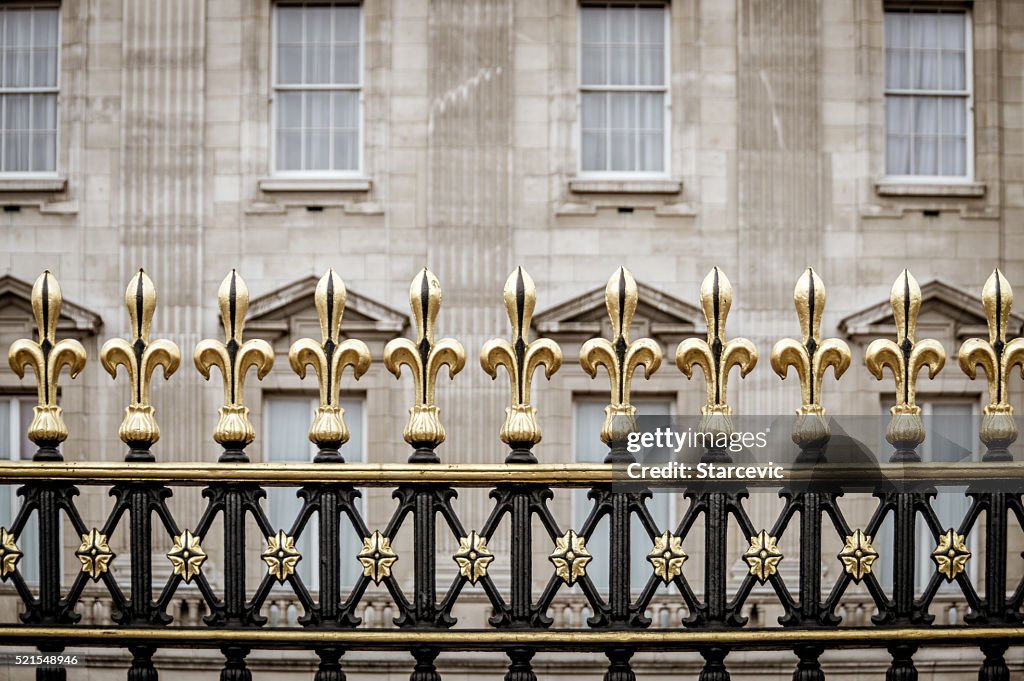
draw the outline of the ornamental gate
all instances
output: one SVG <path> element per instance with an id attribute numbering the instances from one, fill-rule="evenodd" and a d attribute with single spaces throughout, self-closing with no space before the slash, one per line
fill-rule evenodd
<path id="1" fill-rule="evenodd" d="M 820 398 L 826 369 L 842 377 L 853 359 L 845 342 L 820 338 L 825 286 L 811 268 L 798 279 L 795 295 L 801 336 L 776 343 L 769 363 L 783 379 L 793 367 L 803 392 L 792 434 L 795 462 L 783 481 L 688 482 L 685 508 L 665 526 L 649 510 L 650 491 L 668 480 L 621 485 L 623 469 L 635 460 L 626 444 L 638 427 L 630 383 L 640 368 L 648 378 L 663 362 L 659 343 L 628 337 L 638 298 L 636 282 L 622 267 L 609 280 L 605 296 L 613 337 L 587 340 L 578 361 L 591 378 L 606 371 L 612 388 L 600 437 L 609 449 L 603 465 L 542 463 L 530 451 L 542 436 L 531 398 L 532 378 L 539 367 L 550 378 L 562 365 L 561 349 L 549 339 L 529 340 L 536 291 L 528 274 L 519 267 L 505 284 L 504 301 L 512 326 L 511 341 L 493 339 L 481 348 L 480 364 L 494 378 L 503 367 L 511 382 L 511 400 L 500 436 L 508 451 L 504 464 L 444 464 L 434 450 L 446 438 L 434 392 L 443 368 L 453 377 L 465 368 L 466 352 L 458 340 L 434 338 L 442 292 L 435 276 L 424 268 L 409 289 L 417 336 L 390 341 L 383 362 L 396 377 L 411 372 L 416 392 L 403 437 L 412 449 L 407 465 L 346 464 L 343 446 L 350 435 L 338 400 L 346 368 L 358 380 L 372 361 L 365 343 L 341 337 L 346 288 L 333 269 L 320 280 L 314 295 L 323 337 L 297 341 L 289 353 L 290 368 L 303 377 L 311 366 L 319 383 L 319 401 L 308 437 L 320 449 L 310 464 L 251 464 L 245 450 L 256 438 L 243 401 L 244 382 L 252 369 L 260 380 L 272 370 L 275 355 L 266 341 L 243 338 L 249 292 L 233 270 L 218 291 L 225 341 L 204 340 L 194 349 L 194 365 L 206 379 L 215 367 L 223 377 L 224 399 L 213 438 L 224 450 L 215 464 L 157 462 L 149 449 L 160 437 L 149 390 L 157 367 L 169 378 L 180 366 L 176 344 L 149 338 L 157 298 L 152 281 L 140 270 L 125 292 L 132 333 L 104 344 L 99 361 L 113 377 L 124 366 L 132 388 L 119 436 L 128 447 L 124 462 L 64 461 L 58 448 L 68 435 L 58 403 L 58 381 L 65 367 L 73 378 L 86 368 L 86 350 L 76 340 L 56 338 L 62 293 L 52 273 L 39 276 L 31 296 L 39 337 L 15 342 L 9 362 L 19 377 L 32 368 L 39 394 L 28 436 L 39 448 L 31 462 L 0 463 L 0 483 L 17 486 L 24 503 L 9 528 L 0 529 L 0 575 L 21 600 L 21 622 L 0 624 L 0 644 L 14 649 L 39 648 L 38 679 L 66 679 L 69 647 L 109 646 L 130 650 L 132 681 L 156 680 L 153 652 L 170 646 L 220 650 L 225 681 L 251 679 L 246 657 L 254 649 L 314 650 L 319 659 L 317 681 L 344 680 L 343 653 L 357 649 L 411 653 L 414 681 L 439 680 L 435 661 L 440 652 L 495 651 L 508 657 L 508 681 L 533 681 L 532 661 L 537 651 L 588 651 L 606 654 L 608 681 L 634 680 L 631 657 L 646 650 L 695 651 L 703 657 L 702 681 L 727 681 L 730 651 L 782 649 L 796 653 L 794 680 L 813 681 L 826 678 L 818 657 L 827 649 L 881 647 L 892 656 L 887 680 L 917 679 L 914 656 L 933 646 L 980 647 L 982 681 L 1009 681 L 1006 651 L 1024 638 L 1024 583 L 1010 584 L 1008 532 L 1024 522 L 1022 467 L 1007 450 L 1018 434 L 1006 393 L 1009 373 L 1024 366 L 1024 340 L 1006 340 L 1012 292 L 1001 272 L 993 272 L 982 292 L 990 337 L 963 343 L 958 365 L 972 380 L 982 366 L 991 397 L 980 422 L 983 461 L 944 467 L 922 462 L 917 451 L 926 436 L 914 392 L 920 371 L 939 372 L 947 359 L 940 343 L 915 337 L 922 292 L 908 270 L 900 274 L 890 296 L 898 337 L 871 343 L 865 355 L 867 369 L 879 380 L 888 368 L 897 386 L 886 438 L 893 448 L 888 462 L 872 468 L 827 465 L 830 428 Z M 699 290 L 708 338 L 683 340 L 676 351 L 676 367 L 689 378 L 698 366 L 707 385 L 700 432 L 729 435 L 735 426 L 725 392 L 732 367 L 744 376 L 755 368 L 759 353 L 748 339 L 725 337 L 733 290 L 724 274 L 714 267 Z M 303 504 L 291 527 L 274 527 L 261 503 L 269 486 L 294 488 Z M 467 585 L 481 588 L 492 610 L 486 628 L 457 628 L 453 610 Z M 578 585 L 590 615 L 584 628 L 555 627 L 551 609 L 560 590 Z M 941 526 L 932 503 L 937 487 L 968 485 L 969 508 L 957 527 Z M 465 527 L 452 503 L 460 488 L 488 488 L 494 504 L 480 527 Z M 589 515 L 574 528 L 547 504 L 557 487 L 590 489 Z M 272 587 L 288 585 L 304 611 L 296 626 L 269 626 L 265 606 Z M 364 625 L 359 606 L 371 584 L 385 588 L 394 605 L 394 629 Z M 784 612 L 778 627 L 754 626 L 743 613 L 752 590 L 768 586 Z M 754 523 L 743 501 L 753 486 L 779 487 L 783 510 L 767 525 Z M 202 487 L 206 505 L 197 523 L 184 528 L 167 503 L 174 487 Z M 113 505 L 101 527 L 86 523 L 75 502 L 81 486 L 109 487 Z M 866 524 L 850 523 L 841 506 L 845 483 L 871 486 L 877 502 Z M 932 605 L 944 583 L 960 589 L 969 609 L 965 623 L 951 626 L 936 620 Z M 393 488 L 394 513 L 381 527 L 368 524 L 358 498 L 366 487 Z M 201 624 L 176 622 L 169 607 L 183 583 L 197 588 L 209 614 Z M 298 537 L 317 529 L 319 588 L 313 593 L 296 571 Z M 91 583 L 104 585 L 112 605 L 109 621 L 80 625 L 80 597 Z M 650 570 L 639 590 L 631 582 L 631 524 L 637 519 L 648 542 Z M 869 622 L 850 623 L 843 615 L 843 598 L 853 586 L 866 588 L 875 612 Z M 63 584 L 61 526 L 67 521 L 82 541 L 72 560 L 82 565 L 71 585 Z M 685 617 L 657 627 L 646 612 L 657 590 L 669 590 Z M 222 588 L 215 589 L 204 570 L 210 534 L 222 524 Z M 792 578 L 780 573 L 780 538 L 787 532 L 799 538 L 799 569 Z M 741 556 L 747 570 L 735 590 L 728 580 L 730 536 L 750 545 Z M 822 583 L 823 541 L 843 544 L 833 559 L 842 569 L 834 583 Z M 533 557 L 537 542 L 549 545 L 550 576 L 538 592 Z M 931 546 L 932 571 L 924 587 L 915 586 L 918 544 Z M 607 555 L 592 555 L 588 543 L 604 518 L 609 528 Z M 115 557 L 108 540 L 117 527 L 128 528 L 130 555 Z M 884 587 L 872 567 L 886 551 L 892 556 L 892 588 Z M 165 554 L 173 572 L 165 584 L 155 579 L 152 553 Z M 267 569 L 258 584 L 246 579 L 246 564 L 257 551 Z M 713 444 L 701 455 L 704 463 L 729 464 L 731 451 Z M 342 561 L 357 561 L 363 570 L 353 587 L 341 584 Z M 402 528 L 412 528 L 413 555 L 403 555 L 392 545 Z M 702 584 L 688 576 L 687 553 L 704 555 Z M 459 573 L 450 584 L 438 583 L 438 562 L 455 560 Z M 608 564 L 608 584 L 600 589 L 587 572 L 596 560 Z M 500 560 L 510 567 L 508 588 L 500 588 L 488 569 Z M 459 542 L 455 555 L 437 555 L 439 531 Z M 500 556 L 490 540 L 507 523 L 510 550 Z M 343 536 L 362 540 L 358 555 L 342 555 Z M 22 566 L 31 559 L 39 566 L 37 585 L 24 578 Z M 246 546 L 246 530 L 255 527 L 266 542 L 259 547 Z M 127 585 L 110 570 L 113 560 L 129 565 Z M 884 522 L 891 522 L 892 538 L 884 547 L 876 540 Z M 25 529 L 34 517 L 39 541 L 27 546 Z"/>

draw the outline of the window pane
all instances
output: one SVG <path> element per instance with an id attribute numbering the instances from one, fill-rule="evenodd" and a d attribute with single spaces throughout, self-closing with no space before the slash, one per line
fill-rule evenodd
<path id="1" fill-rule="evenodd" d="M 938 20 L 939 42 L 942 48 L 948 50 L 964 50 L 966 47 L 966 14 L 962 12 L 956 13 L 943 13 L 939 15 Z"/>
<path id="2" fill-rule="evenodd" d="M 584 44 L 581 51 L 581 83 L 585 85 L 598 85 L 607 83 L 606 60 L 606 55 L 604 47 Z"/>
<path id="3" fill-rule="evenodd" d="M 280 45 L 278 49 L 278 82 L 284 84 L 295 84 L 303 82 L 302 75 L 302 67 L 303 51 L 301 46 L 297 45 Z"/>
<path id="4" fill-rule="evenodd" d="M 31 23 L 31 11 L 27 9 L 5 10 L 4 53 L 4 87 L 30 87 Z"/>
<path id="5" fill-rule="evenodd" d="M 33 50 L 31 57 L 32 67 L 32 85 L 38 87 L 55 87 L 57 83 L 58 19 L 58 13 L 56 9 L 40 9 L 32 12 L 33 24 L 32 44 Z"/>
<path id="6" fill-rule="evenodd" d="M 966 86 L 965 81 L 965 52 L 942 52 L 941 59 L 940 87 L 945 90 L 964 90 Z"/>
<path id="7" fill-rule="evenodd" d="M 305 129 L 304 141 L 305 147 L 305 169 L 330 169 L 330 147 L 331 93 L 325 92 L 306 92 L 304 105 L 305 111 L 304 119 Z"/>
<path id="8" fill-rule="evenodd" d="M 361 23 L 359 6 L 322 4 L 324 5 L 278 7 L 277 84 L 282 85 L 317 85 L 317 89 L 280 91 L 276 95 L 276 166 L 278 170 L 357 170 L 359 165 L 361 113 L 360 93 L 356 90 L 342 90 L 340 86 L 359 86 L 361 79 Z"/>
<path id="9" fill-rule="evenodd" d="M 334 158 L 334 170 L 356 170 L 358 166 L 359 108 L 358 93 L 346 91 L 334 93 L 333 130 Z"/>
<path id="10" fill-rule="evenodd" d="M 966 12 L 941 13 L 934 11 L 909 12 L 905 11 L 892 11 L 885 14 L 886 70 L 886 87 L 892 89 L 943 90 L 963 90 L 966 86 Z"/>
<path id="11" fill-rule="evenodd" d="M 3 171 L 27 171 L 29 167 L 29 117 L 30 97 L 26 95 L 3 95 L 4 110 Z"/>
<path id="12" fill-rule="evenodd" d="M 279 43 L 301 43 L 303 40 L 303 30 L 302 26 L 303 8 L 299 7 L 287 6 L 278 6 L 277 13 L 277 32 Z"/>
<path id="13" fill-rule="evenodd" d="M 593 90 L 609 86 L 605 92 L 583 91 L 580 97 L 580 170 L 595 172 L 661 172 L 665 170 L 664 138 L 665 92 L 649 92 L 651 87 L 665 87 L 667 82 L 666 67 L 665 8 L 657 6 L 611 5 L 607 6 L 586 6 L 580 9 L 580 80 L 582 85 Z"/>

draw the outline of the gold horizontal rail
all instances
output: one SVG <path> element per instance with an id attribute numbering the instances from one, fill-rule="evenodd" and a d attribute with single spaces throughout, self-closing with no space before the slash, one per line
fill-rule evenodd
<path id="1" fill-rule="evenodd" d="M 399 484 L 444 484 L 462 487 L 488 487 L 498 484 L 529 484 L 559 487 L 583 487 L 631 482 L 649 486 L 678 487 L 690 484 L 737 484 L 778 487 L 789 482 L 846 482 L 861 483 L 875 481 L 928 482 L 965 484 L 974 481 L 1024 485 L 1024 462 L 883 464 L 876 466 L 831 465 L 786 469 L 782 480 L 673 480 L 657 479 L 639 481 L 626 478 L 623 467 L 603 464 L 345 464 L 211 463 L 207 462 L 167 463 L 90 462 L 0 462 L 0 484 L 30 481 L 57 481 L 85 484 L 110 484 L 130 482 L 163 482 L 176 485 L 203 485 L 213 483 L 256 483 L 273 486 L 293 486 L 314 483 L 338 483 L 362 486 L 393 486 Z"/>
<path id="2" fill-rule="evenodd" d="M 921 644 L 950 645 L 972 645 L 988 639 L 1024 643 L 1024 627 L 877 627 L 822 629 L 759 629 L 718 631 L 696 630 L 556 630 L 534 631 L 486 630 L 363 630 L 179 628 L 125 628 L 1 626 L 0 644 L 37 643 L 46 640 L 58 640 L 68 645 L 124 646 L 130 641 L 158 641 L 161 646 L 189 646 L 212 647 L 228 643 L 244 643 L 265 648 L 301 647 L 330 644 L 363 649 L 407 649 L 418 646 L 436 646 L 451 650 L 500 650 L 512 647 L 530 647 L 584 650 L 618 646 L 634 646 L 645 650 L 698 648 L 712 645 L 751 649 L 785 648 L 790 646 L 823 642 L 835 647 L 867 647 L 887 645 L 894 641 Z"/>

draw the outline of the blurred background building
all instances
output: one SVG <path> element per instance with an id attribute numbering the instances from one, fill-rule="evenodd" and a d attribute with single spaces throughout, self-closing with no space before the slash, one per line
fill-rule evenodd
<path id="1" fill-rule="evenodd" d="M 305 437 L 317 391 L 290 371 L 285 356 L 294 339 L 319 336 L 311 291 L 327 267 L 336 268 L 351 292 L 342 331 L 370 344 L 375 363 L 359 384 L 344 383 L 351 461 L 403 462 L 409 453 L 401 435 L 413 391 L 379 362 L 386 340 L 411 333 L 407 287 L 420 267 L 432 268 L 445 291 L 437 332 L 462 341 L 471 360 L 453 382 L 441 381 L 438 394 L 448 438 L 438 451 L 447 462 L 500 462 L 506 453 L 497 436 L 508 397 L 504 377 L 492 382 L 475 359 L 486 339 L 510 335 L 500 293 L 510 270 L 523 264 L 540 292 L 534 332 L 559 341 L 566 365 L 549 383 L 538 376 L 535 397 L 545 438 L 535 451 L 544 462 L 597 461 L 605 454 L 597 436 L 608 384 L 586 377 L 574 359 L 583 340 L 608 333 L 603 285 L 618 264 L 628 267 L 642 286 L 633 336 L 652 336 L 671 354 L 680 339 L 705 333 L 697 293 L 710 267 L 719 265 L 736 288 L 728 334 L 753 340 L 762 362 L 743 383 L 735 376 L 729 399 L 740 414 L 789 415 L 800 400 L 795 381 L 780 382 L 766 361 L 776 339 L 800 335 L 791 297 L 796 277 L 812 265 L 829 287 L 823 334 L 848 340 L 855 362 L 841 382 L 828 384 L 824 404 L 833 414 L 876 415 L 891 401 L 892 383 L 875 381 L 862 366 L 867 342 L 894 333 L 888 298 L 893 279 L 908 266 L 925 290 L 920 336 L 939 339 L 951 359 L 964 338 L 986 334 L 980 289 L 995 266 L 1024 291 L 1024 6 L 1013 0 L 894 2 L 879 0 L 689 0 L 595 3 L 570 0 L 367 0 L 362 3 L 253 0 L 68 0 L 0 3 L 0 342 L 32 334 L 29 290 L 43 268 L 58 276 L 66 301 L 59 325 L 86 345 L 91 365 L 60 394 L 71 434 L 62 451 L 71 460 L 119 460 L 124 449 L 115 436 L 129 389 L 104 373 L 96 359 L 104 339 L 129 332 L 123 289 L 140 266 L 155 281 L 160 299 L 153 334 L 177 341 L 185 358 L 179 373 L 153 390 L 163 434 L 158 459 L 214 461 L 219 450 L 210 437 L 222 391 L 202 380 L 190 361 L 197 340 L 221 336 L 215 292 L 229 268 L 238 268 L 252 295 L 247 335 L 270 340 L 279 356 L 270 377 L 246 386 L 259 438 L 249 451 L 255 461 L 304 461 L 313 452 Z M 976 416 L 984 405 L 985 381 L 971 381 L 950 361 L 936 380 L 922 382 L 919 399 L 928 416 Z M 34 400 L 31 380 L 20 381 L 5 365 L 0 370 L 0 457 L 29 458 L 32 450 L 24 435 Z M 667 362 L 650 381 L 635 381 L 635 400 L 643 414 L 696 413 L 705 393 Z M 957 460 L 978 454 L 966 419 L 938 419 L 929 438 L 958 445 L 923 449 L 926 458 Z M 923 678 L 975 678 L 980 652 L 940 648 L 920 663 Z M 823 658 L 831 678 L 879 678 L 889 661 L 883 653 L 833 653 Z M 790 678 L 794 657 L 729 657 L 733 679 Z M 315 658 L 263 653 L 251 657 L 262 678 L 308 678 Z M 156 658 L 162 670 L 189 669 L 213 679 L 221 656 L 165 651 Z M 349 675 L 407 674 L 412 661 L 352 654 L 345 659 Z M 641 675 L 696 675 L 700 657 L 638 657 Z M 449 659 L 444 676 L 503 675 L 504 659 L 470 655 Z M 602 660 L 540 657 L 539 674 L 601 676 Z M 117 653 L 90 651 L 87 678 L 117 678 L 127 663 Z M 587 613 L 577 592 L 553 614 L 559 626 L 580 626 Z M 683 606 L 666 593 L 652 613 L 659 626 L 678 626 Z M 185 588 L 174 608 L 181 621 L 198 622 L 202 598 Z M 284 525 L 298 502 L 277 491 L 267 500 L 273 520 Z M 392 502 L 383 491 L 366 498 L 370 524 L 386 522 Z M 480 523 L 490 504 L 483 493 L 460 498 L 460 512 Z M 270 614 L 281 625 L 302 614 L 282 589 Z M 389 602 L 385 591 L 364 616 L 372 626 L 389 626 Z M 305 537 L 301 569 L 315 589 L 315 536 Z M 110 501 L 98 493 L 82 502 L 89 522 L 101 522 Z M 940 598 L 949 622 L 962 621 L 964 603 L 955 590 Z M 586 501 L 564 494 L 553 502 L 567 523 Z M 771 592 L 750 615 L 768 627 L 775 624 Z M 198 514 L 198 492 L 178 502 L 183 522 Z M 549 547 L 538 544 L 535 573 L 547 580 Z M 460 614 L 464 623 L 483 622 L 486 599 Z M 3 523 L 20 502 L 8 488 L 0 498 Z M 666 496 L 655 507 L 667 520 L 684 501 Z M 453 545 L 443 549 L 437 565 L 454 576 Z M 101 590 L 85 620 L 107 617 Z M 867 623 L 869 597 L 846 610 Z M 162 549 L 153 555 L 159 575 L 170 570 Z M 842 569 L 831 550 L 825 583 Z M 765 496 L 754 503 L 770 516 L 777 502 Z M 491 569 L 501 585 L 508 576 L 498 559 Z M 0 679 L 28 672 L 0 667 Z"/>

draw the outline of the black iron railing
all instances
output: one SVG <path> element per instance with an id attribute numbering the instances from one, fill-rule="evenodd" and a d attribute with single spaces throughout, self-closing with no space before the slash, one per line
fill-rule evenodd
<path id="1" fill-rule="evenodd" d="M 506 285 L 505 302 L 513 328 L 512 341 L 494 340 L 482 347 L 481 364 L 493 377 L 502 366 L 511 377 L 512 397 L 500 435 L 508 450 L 503 465 L 442 464 L 435 450 L 445 437 L 433 391 L 442 366 L 454 375 L 466 365 L 464 348 L 453 339 L 433 340 L 441 288 L 427 269 L 415 278 L 409 294 L 418 336 L 389 342 L 383 362 L 397 376 L 407 367 L 414 376 L 416 396 L 404 434 L 412 450 L 407 465 L 346 464 L 342 451 L 348 435 L 339 401 L 340 376 L 347 367 L 358 378 L 371 363 L 366 345 L 340 336 L 345 286 L 332 270 L 316 288 L 323 340 L 296 342 L 288 358 L 296 373 L 315 368 L 321 396 L 309 435 L 320 450 L 310 464 L 274 466 L 250 462 L 245 449 L 256 437 L 242 398 L 247 370 L 265 376 L 275 358 L 266 342 L 242 339 L 248 295 L 237 272 L 227 275 L 219 296 L 226 341 L 203 340 L 193 353 L 197 369 L 207 377 L 215 366 L 224 376 L 224 400 L 214 438 L 224 448 L 216 464 L 158 463 L 150 450 L 160 435 L 148 397 L 155 366 L 173 374 L 181 360 L 173 343 L 148 340 L 155 301 L 152 282 L 140 271 L 126 291 L 134 339 L 108 341 L 100 356 L 110 374 L 125 366 L 133 391 L 119 434 L 129 449 L 123 463 L 65 462 L 58 448 L 68 435 L 57 401 L 57 377 L 65 366 L 75 375 L 85 367 L 85 351 L 77 342 L 55 338 L 61 298 L 53 276 L 44 272 L 32 292 L 39 337 L 14 343 L 9 356 L 16 372 L 34 369 L 40 395 L 28 436 L 39 446 L 33 462 L 0 463 L 0 484 L 16 485 L 24 502 L 9 528 L 0 528 L 0 578 L 12 585 L 22 605 L 21 622 L 0 624 L 0 645 L 39 648 L 38 679 L 56 681 L 67 677 L 62 651 L 75 646 L 114 646 L 131 651 L 131 681 L 155 681 L 154 652 L 171 646 L 216 649 L 224 656 L 223 681 L 249 681 L 248 655 L 255 648 L 314 650 L 319 659 L 316 681 L 342 681 L 344 653 L 364 649 L 408 652 L 414 681 L 437 681 L 436 658 L 442 651 L 498 650 L 508 657 L 508 681 L 534 681 L 532 659 L 538 651 L 599 651 L 607 655 L 607 681 L 632 681 L 632 656 L 650 650 L 696 651 L 705 659 L 700 681 L 728 681 L 727 658 L 733 650 L 792 649 L 797 681 L 824 680 L 820 656 L 831 647 L 885 647 L 891 656 L 888 681 L 916 680 L 915 657 L 924 646 L 975 646 L 984 653 L 979 680 L 1009 681 L 1008 649 L 1024 644 L 1024 582 L 1010 584 L 1010 531 L 1024 528 L 1024 469 L 1008 452 L 1018 433 L 1005 392 L 1008 371 L 1024 363 L 1024 342 L 1005 339 L 1011 296 L 1002 274 L 994 273 L 983 294 L 991 339 L 967 342 L 958 354 L 964 372 L 986 369 L 991 399 L 980 422 L 983 461 L 946 466 L 921 463 L 917 450 L 925 434 L 914 392 L 919 370 L 940 371 L 946 358 L 941 344 L 914 338 L 921 291 L 906 270 L 892 288 L 897 341 L 875 341 L 866 351 L 867 367 L 879 378 L 887 367 L 896 379 L 897 397 L 885 438 L 893 446 L 889 464 L 829 465 L 830 426 L 819 400 L 825 368 L 840 376 L 850 366 L 851 352 L 840 340 L 819 338 L 825 287 L 810 269 L 795 290 L 803 339 L 777 343 L 770 361 L 781 377 L 795 366 L 804 397 L 792 429 L 793 452 L 778 451 L 778 459 L 795 461 L 782 480 L 685 481 L 629 478 L 631 437 L 640 431 L 629 388 L 637 368 L 649 375 L 661 366 L 662 348 L 649 339 L 628 340 L 638 288 L 621 267 L 609 281 L 606 295 L 613 339 L 590 339 L 580 350 L 580 363 L 590 375 L 606 369 L 612 394 L 599 436 L 609 450 L 603 465 L 539 464 L 532 451 L 541 434 L 530 398 L 531 374 L 541 366 L 550 378 L 563 361 L 557 344 L 527 340 L 536 293 L 526 273 L 517 268 Z M 688 339 L 677 348 L 676 365 L 687 375 L 701 367 L 708 392 L 698 431 L 716 438 L 736 432 L 725 392 L 731 367 L 750 372 L 758 359 L 752 342 L 724 337 L 733 292 L 716 267 L 701 286 L 708 340 Z M 584 630 L 555 628 L 550 612 L 558 597 L 576 586 L 590 614 Z M 263 505 L 269 485 L 294 488 L 302 506 L 288 528 L 272 525 Z M 966 485 L 969 508 L 957 527 L 943 527 L 932 503 L 939 487 Z M 304 611 L 294 627 L 267 626 L 267 600 L 277 585 L 287 585 Z M 481 588 L 493 613 L 482 628 L 459 628 L 454 612 L 468 585 Z M 936 625 L 933 605 L 943 583 L 958 587 L 969 611 L 962 626 Z M 367 627 L 358 614 L 372 586 L 385 589 L 394 606 L 394 629 Z M 452 502 L 465 487 L 490 489 L 491 509 L 478 527 L 467 526 Z M 201 625 L 180 626 L 169 608 L 184 584 L 194 585 L 209 612 Z M 82 625 L 76 611 L 88 586 L 101 584 L 110 597 L 111 621 Z M 196 524 L 183 527 L 169 502 L 174 488 L 201 486 L 205 503 Z M 775 598 L 782 613 L 777 627 L 753 626 L 742 612 L 757 587 Z M 573 526 L 550 503 L 557 488 L 589 489 L 589 512 Z M 848 626 L 839 613 L 853 586 L 864 587 L 876 610 L 870 626 Z M 374 526 L 358 501 L 364 487 L 391 488 L 395 507 L 386 522 Z M 669 628 L 654 627 L 646 614 L 654 596 L 667 590 L 684 606 L 685 616 Z M 688 502 L 678 517 L 660 522 L 649 509 L 652 492 L 659 486 L 679 488 Z M 77 500 L 82 487 L 108 488 L 114 503 L 95 527 L 82 516 Z M 779 489 L 782 510 L 766 524 L 748 512 L 748 493 L 754 487 Z M 299 573 L 297 541 L 316 528 L 318 589 L 312 592 Z M 74 558 L 82 567 L 69 586 L 61 577 L 64 523 L 82 540 Z M 843 511 L 850 486 L 875 496 L 875 508 L 863 525 Z M 650 572 L 638 585 L 631 574 L 635 522 L 647 543 Z M 783 537 L 797 538 L 799 572 L 788 580 L 780 570 Z M 920 545 L 933 546 L 931 577 L 920 590 L 917 582 Z M 731 464 L 730 448 L 710 443 L 699 456 L 702 463 Z M 548 543 L 551 571 L 546 577 L 534 571 L 534 546 Z M 873 567 L 883 552 L 892 557 L 892 586 L 880 584 Z M 172 573 L 164 584 L 156 582 L 153 552 L 165 554 Z M 607 523 L 607 553 L 593 556 L 587 542 Z M 128 560 L 115 556 L 109 540 L 127 526 Z M 733 581 L 730 547 L 744 544 L 742 580 Z M 353 586 L 342 582 L 342 561 L 358 561 L 362 573 Z M 599 587 L 587 572 L 595 560 L 608 565 L 608 583 Z M 691 582 L 687 553 L 703 558 L 702 584 Z M 454 561 L 458 572 L 449 584 L 439 583 L 439 561 Z M 834 561 L 842 570 L 831 584 L 823 583 L 823 560 Z M 508 566 L 509 583 L 499 585 L 489 571 L 495 561 Z M 28 559 L 38 564 L 38 584 L 27 582 L 20 567 Z M 36 546 L 19 545 L 32 518 L 39 528 Z M 222 573 L 215 585 L 204 570 L 213 550 Z M 508 551 L 496 552 L 492 539 L 507 527 Z M 877 539 L 884 522 L 892 526 L 892 539 L 882 547 Z M 396 540 L 411 529 L 412 549 L 399 551 Z M 257 559 L 265 569 L 258 582 L 246 578 Z M 129 584 L 110 567 L 127 563 Z M 831 558 L 824 547 L 836 539 L 843 547 Z M 354 537 L 361 545 L 355 556 L 343 553 Z M 967 537 L 974 537 L 982 555 L 973 555 Z M 450 556 L 438 554 L 448 544 L 459 546 Z"/>

